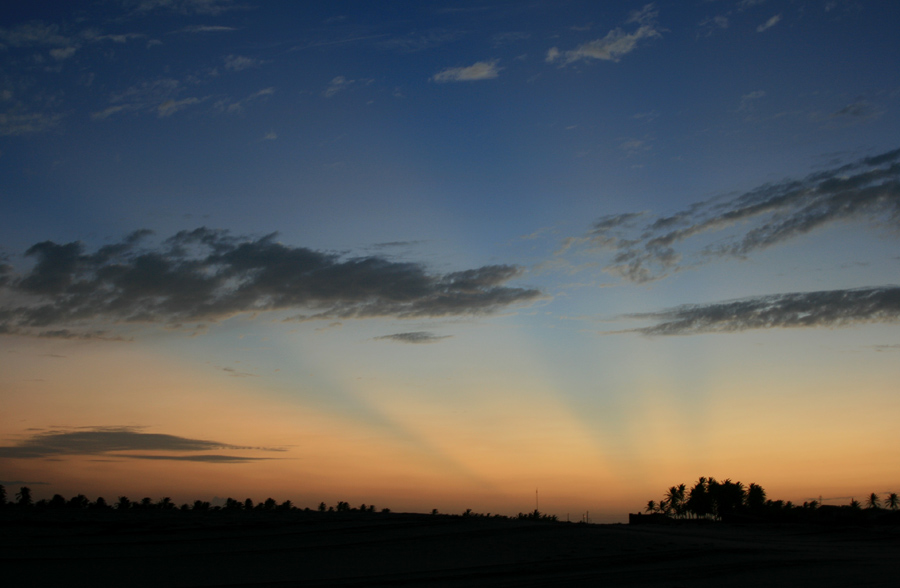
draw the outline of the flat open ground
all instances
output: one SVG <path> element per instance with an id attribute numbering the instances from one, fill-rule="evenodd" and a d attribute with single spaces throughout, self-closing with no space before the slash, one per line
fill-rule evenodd
<path id="1" fill-rule="evenodd" d="M 296 516 L 292 513 L 237 517 L 213 513 L 202 516 L 174 512 L 171 516 L 62 516 L 0 521 L 0 576 L 6 586 L 310 586 L 451 586 L 614 586 L 707 587 L 814 586 L 818 588 L 856 586 L 900 586 L 900 530 L 897 526 L 837 527 L 794 525 L 735 526 L 722 524 L 654 526 L 559 524 L 424 515 Z"/>

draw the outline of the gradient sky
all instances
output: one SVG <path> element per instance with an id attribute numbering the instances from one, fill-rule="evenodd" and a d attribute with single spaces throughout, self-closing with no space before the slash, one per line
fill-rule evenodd
<path id="1" fill-rule="evenodd" d="M 18 3 L 0 15 L 0 484 L 32 486 L 35 495 L 171 496 L 176 502 L 217 497 L 290 499 L 302 507 L 345 500 L 398 510 L 514 513 L 533 509 L 537 487 L 543 511 L 616 522 L 674 484 L 708 476 L 761 484 L 773 498 L 835 502 L 900 489 L 900 330 L 900 36 L 900 4 L 860 0 L 713 0 L 641 2 L 266 2 L 250 0 L 100 0 Z"/>

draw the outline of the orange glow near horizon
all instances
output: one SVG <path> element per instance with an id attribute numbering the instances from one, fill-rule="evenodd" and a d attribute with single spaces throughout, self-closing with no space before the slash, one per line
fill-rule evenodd
<path id="1" fill-rule="evenodd" d="M 762 484 L 771 497 L 798 502 L 819 496 L 837 498 L 884 490 L 885 454 L 879 440 L 892 431 L 896 406 L 890 404 L 890 388 L 872 388 L 851 407 L 838 396 L 795 387 L 792 397 L 780 397 L 776 390 L 754 396 L 745 388 L 724 389 L 706 405 L 702 432 L 671 409 L 673 396 L 652 377 L 622 410 L 631 417 L 630 435 L 611 446 L 586 429 L 583 416 L 576 418 L 550 382 L 530 378 L 509 380 L 506 391 L 469 384 L 455 392 L 458 381 L 441 384 L 426 398 L 393 381 L 338 380 L 346 395 L 380 415 L 376 421 L 312 407 L 295 398 L 260 393 L 258 379 L 218 376 L 167 356 L 153 356 L 133 345 L 103 349 L 76 345 L 56 347 L 52 357 L 30 353 L 8 354 L 3 365 L 8 408 L 0 418 L 9 443 L 28 437 L 35 428 L 65 430 L 89 427 L 140 426 L 144 432 L 215 441 L 239 448 L 205 452 L 264 459 L 243 463 L 213 463 L 125 458 L 111 452 L 100 455 L 60 455 L 39 459 L 7 459 L 7 476 L 49 483 L 33 487 L 37 499 L 53 494 L 140 498 L 170 496 L 178 503 L 217 497 L 289 500 L 302 507 L 344 500 L 400 510 L 453 512 L 466 510 L 512 514 L 533 509 L 534 489 L 540 490 L 542 510 L 562 516 L 591 511 L 596 521 L 622 520 L 626 512 L 640 510 L 648 499 L 658 500 L 669 485 L 694 482 L 700 475 Z M 869 435 L 855 434 L 864 418 Z M 688 451 L 692 444 L 703 443 L 704 452 Z M 867 400 L 886 410 L 869 411 Z M 770 410 L 772 401 L 778 401 L 781 411 Z M 167 454 L 162 451 L 124 453 Z"/>

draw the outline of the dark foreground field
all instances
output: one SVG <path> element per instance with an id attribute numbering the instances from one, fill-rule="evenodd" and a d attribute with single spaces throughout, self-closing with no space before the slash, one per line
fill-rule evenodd
<path id="1" fill-rule="evenodd" d="M 560 524 L 425 515 L 295 516 L 288 514 L 255 517 L 199 516 L 143 517 L 119 516 L 63 516 L 59 515 L 0 521 L 0 576 L 5 586 L 311 586 L 443 586 L 612 586 L 717 587 L 800 586 L 900 586 L 900 534 L 897 527 L 733 526 L 722 524 L 654 526 Z"/>

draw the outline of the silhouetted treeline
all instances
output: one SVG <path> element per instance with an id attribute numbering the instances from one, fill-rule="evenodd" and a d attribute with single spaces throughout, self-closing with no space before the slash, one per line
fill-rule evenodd
<path id="1" fill-rule="evenodd" d="M 886 493 L 883 501 L 877 493 L 871 493 L 863 505 L 854 498 L 846 505 L 822 505 L 820 500 L 812 500 L 797 506 L 790 501 L 768 499 L 765 490 L 754 482 L 745 487 L 740 481 L 734 483 L 729 479 L 720 482 L 713 478 L 701 477 L 689 490 L 684 483 L 670 487 L 659 502 L 650 499 L 644 511 L 652 516 L 648 521 L 682 520 L 686 519 L 746 522 L 758 521 L 784 522 L 889 520 L 900 522 L 900 500 L 897 493 Z"/>
<path id="2" fill-rule="evenodd" d="M 321 501 L 316 509 L 296 507 L 289 499 L 279 503 L 271 497 L 257 503 L 248 497 L 243 501 L 229 497 L 220 505 L 213 505 L 208 501 L 196 500 L 191 503 L 176 504 L 169 496 L 157 500 L 147 497 L 134 501 L 125 496 L 120 496 L 112 503 L 107 502 L 102 496 L 93 501 L 81 494 L 68 499 L 57 493 L 50 499 L 33 500 L 30 487 L 22 487 L 16 494 L 16 502 L 8 502 L 5 487 L 0 484 L 0 508 L 22 512 L 69 511 L 144 512 L 195 512 L 199 513 L 216 512 L 228 513 L 249 512 L 301 512 L 328 515 L 334 513 L 357 513 L 361 515 L 382 514 L 391 514 L 391 508 L 376 509 L 375 505 L 362 503 L 359 507 L 352 507 L 349 502 L 340 501 L 330 506 Z M 536 510 L 529 513 L 520 513 L 515 517 L 488 513 L 483 514 L 467 509 L 459 515 L 439 513 L 438 509 L 432 509 L 431 515 L 524 520 L 551 522 L 557 522 L 557 515 L 549 515 Z"/>

